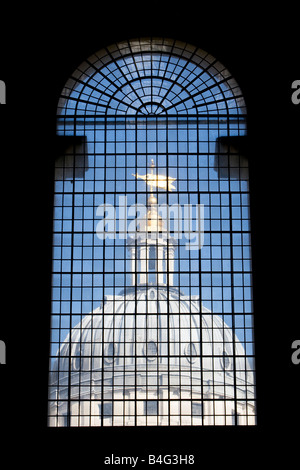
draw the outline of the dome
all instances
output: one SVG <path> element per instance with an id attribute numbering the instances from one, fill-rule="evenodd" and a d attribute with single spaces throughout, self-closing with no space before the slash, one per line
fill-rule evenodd
<path id="1" fill-rule="evenodd" d="M 124 375 L 124 360 L 126 360 L 126 371 L 133 371 L 154 369 L 167 370 L 169 374 L 178 374 L 179 367 L 182 374 L 190 375 L 191 370 L 199 372 L 199 382 L 205 378 L 205 382 L 224 383 L 224 374 L 228 384 L 233 385 L 235 379 L 242 387 L 253 384 L 252 372 L 245 355 L 244 347 L 219 315 L 213 314 L 202 305 L 200 310 L 199 299 L 184 295 L 176 288 L 138 286 L 130 288 L 120 295 L 107 299 L 103 306 L 96 309 L 73 328 L 61 347 L 53 370 L 55 379 L 55 372 L 60 371 L 60 380 L 67 379 L 70 366 L 72 372 L 81 371 L 81 381 L 85 370 L 88 375 L 92 371 L 113 370 L 115 377 L 119 369 L 121 375 Z"/>

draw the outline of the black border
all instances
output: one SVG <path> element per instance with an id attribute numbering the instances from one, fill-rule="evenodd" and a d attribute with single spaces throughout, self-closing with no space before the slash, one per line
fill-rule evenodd
<path id="1" fill-rule="evenodd" d="M 272 459 L 280 454 L 289 458 L 296 454 L 297 435 L 292 426 L 299 421 L 300 411 L 298 394 L 300 366 L 291 363 L 291 343 L 300 336 L 297 300 L 298 230 L 298 170 L 300 106 L 291 103 L 291 83 L 299 77 L 299 49 L 297 45 L 297 12 L 287 6 L 283 11 L 264 13 L 253 6 L 240 10 L 230 9 L 218 14 L 216 4 L 207 13 L 198 6 L 179 5 L 166 12 L 156 2 L 146 7 L 141 3 L 137 6 L 79 7 L 69 4 L 67 9 L 44 6 L 44 11 L 29 10 L 7 13 L 8 28 L 0 33 L 2 43 L 0 77 L 7 86 L 7 104 L 0 107 L 1 136 L 3 248 L 3 306 L 0 321 L 0 335 L 7 345 L 7 364 L 0 366 L 1 393 L 0 410 L 6 442 L 14 442 L 21 449 L 15 459 L 57 463 L 57 451 L 62 448 L 68 465 L 82 456 L 96 460 L 101 467 L 105 455 L 141 455 L 165 453 L 194 454 L 197 464 L 206 456 L 210 462 L 236 465 L 238 452 L 242 452 L 242 463 L 256 463 L 260 452 Z M 119 40 L 149 36 L 169 37 L 190 43 L 209 52 L 228 68 L 242 89 L 247 104 L 250 163 L 253 265 L 254 277 L 255 333 L 258 405 L 258 425 L 254 427 L 52 429 L 46 427 L 49 337 L 53 167 L 55 148 L 55 126 L 57 101 L 64 84 L 77 65 L 94 52 Z M 45 452 L 41 458 L 36 455 L 38 448 Z"/>

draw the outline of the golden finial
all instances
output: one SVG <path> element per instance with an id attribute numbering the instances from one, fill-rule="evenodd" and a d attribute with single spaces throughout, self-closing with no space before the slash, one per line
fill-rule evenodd
<path id="1" fill-rule="evenodd" d="M 154 172 L 155 164 L 153 158 L 151 161 L 151 172 L 145 175 L 133 174 L 137 179 L 143 179 L 150 187 L 150 191 L 153 192 L 153 187 L 156 187 L 160 189 L 171 191 L 175 189 L 176 189 L 173 183 L 176 179 L 176 178 L 169 177 L 162 175 L 155 175 Z"/>

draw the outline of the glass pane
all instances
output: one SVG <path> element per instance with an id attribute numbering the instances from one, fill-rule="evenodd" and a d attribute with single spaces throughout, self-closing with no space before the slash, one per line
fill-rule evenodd
<path id="1" fill-rule="evenodd" d="M 234 138 L 246 135 L 245 109 L 234 100 L 235 94 L 227 87 L 233 108 L 222 106 L 217 83 L 220 76 L 211 69 L 199 74 L 200 62 L 190 62 L 183 52 L 176 68 L 166 50 L 126 57 L 126 61 L 116 58 L 98 74 L 94 73 L 93 98 L 81 99 L 72 87 L 69 101 L 62 102 L 57 130 L 62 139 L 73 135 L 77 140 L 56 160 L 55 181 L 52 282 L 52 314 L 49 392 L 49 426 L 77 426 L 88 415 L 92 426 L 256 424 L 250 222 L 249 209 L 248 161 L 236 146 Z M 82 85 L 87 92 L 91 83 L 88 76 Z M 77 98 L 76 116 L 70 104 Z M 103 116 L 104 103 L 108 114 Z"/>

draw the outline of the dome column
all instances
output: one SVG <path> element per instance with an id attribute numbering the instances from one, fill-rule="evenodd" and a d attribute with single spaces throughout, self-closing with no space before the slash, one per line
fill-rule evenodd
<path id="1" fill-rule="evenodd" d="M 157 284 L 160 285 L 164 284 L 163 260 L 164 256 L 164 248 L 162 245 L 158 245 L 157 248 Z"/>
<path id="2" fill-rule="evenodd" d="M 143 285 L 147 283 L 147 274 L 148 270 L 147 268 L 148 250 L 146 245 L 142 245 L 139 247 L 140 257 L 140 267 L 139 272 L 140 270 L 139 277 L 139 284 Z"/>
<path id="3" fill-rule="evenodd" d="M 129 244 L 128 249 L 130 253 L 130 262 L 131 280 L 131 284 L 133 287 L 136 283 L 136 250 L 135 246 Z"/>
<path id="4" fill-rule="evenodd" d="M 167 249 L 167 259 L 166 259 L 168 267 L 167 271 L 168 273 L 168 284 L 169 286 L 173 286 L 173 282 L 174 266 L 175 248 L 175 246 L 173 245 L 169 245 Z"/>

